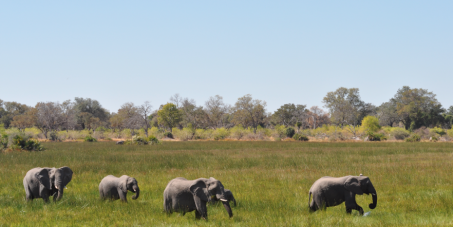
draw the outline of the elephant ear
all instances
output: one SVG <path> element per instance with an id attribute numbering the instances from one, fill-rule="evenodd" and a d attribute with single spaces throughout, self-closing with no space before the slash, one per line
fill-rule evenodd
<path id="1" fill-rule="evenodd" d="M 127 193 L 127 182 L 130 177 L 126 177 L 128 178 L 121 179 L 121 180 L 118 186 L 124 193 Z"/>
<path id="2" fill-rule="evenodd" d="M 50 190 L 51 188 L 50 182 L 49 173 L 47 169 L 44 168 L 35 174 L 35 175 L 41 185 L 43 185 L 46 189 Z"/>
<path id="3" fill-rule="evenodd" d="M 197 197 L 206 202 L 210 201 L 209 196 L 210 198 L 209 194 L 208 190 L 207 190 L 205 182 L 201 180 L 199 180 L 195 182 L 195 183 L 191 185 L 189 189 L 193 195 Z"/>
<path id="4" fill-rule="evenodd" d="M 64 177 L 63 176 L 64 180 L 63 181 L 65 187 L 70 182 L 72 178 L 73 172 L 69 167 L 65 166 L 63 167 L 60 168 L 60 169 Z"/>
<path id="5" fill-rule="evenodd" d="M 360 184 L 357 178 L 353 176 L 348 177 L 344 183 L 345 188 L 350 191 L 356 194 L 361 195 L 363 194 L 363 192 L 360 186 Z"/>

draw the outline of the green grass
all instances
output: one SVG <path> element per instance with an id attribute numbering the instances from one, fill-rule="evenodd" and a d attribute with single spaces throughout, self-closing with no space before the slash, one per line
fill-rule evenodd
<path id="1" fill-rule="evenodd" d="M 47 150 L 43 152 L 16 152 L 0 154 L 0 226 L 193 226 L 349 226 L 353 225 L 370 226 L 453 225 L 453 143 L 382 143 L 376 142 L 354 143 L 248 142 L 216 142 L 165 142 L 158 146 L 119 146 L 112 142 L 84 143 L 43 143 Z M 208 221 L 196 220 L 193 211 L 181 217 L 178 213 L 168 216 L 163 213 L 163 192 L 169 180 L 180 176 L 189 179 L 214 176 L 233 192 L 239 204 L 233 208 L 234 217 L 230 219 L 222 205 L 208 207 Z M 313 213 L 308 212 L 308 191 L 313 182 L 323 176 L 359 175 L 360 173 L 369 176 L 378 193 L 377 207 L 366 217 L 361 217 L 356 210 L 350 215 L 346 215 L 344 204 Z M 44 204 L 40 198 L 27 205 L 22 180 L 28 170 L 38 166 L 57 167 L 68 166 L 75 172 L 62 200 L 56 203 Z M 119 176 L 125 174 L 136 178 L 142 192 L 137 200 L 130 199 L 132 192 L 128 196 L 129 203 L 99 201 L 98 185 L 101 179 L 108 174 Z M 371 196 L 357 196 L 358 203 L 368 213 Z"/>

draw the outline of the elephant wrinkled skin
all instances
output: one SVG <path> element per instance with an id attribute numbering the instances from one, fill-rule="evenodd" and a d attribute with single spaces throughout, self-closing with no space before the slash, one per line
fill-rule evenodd
<path id="1" fill-rule="evenodd" d="M 65 166 L 60 168 L 50 168 L 46 167 L 42 168 L 38 167 L 32 169 L 27 172 L 23 180 L 23 183 L 26 194 L 26 200 L 30 201 L 36 198 L 43 198 L 44 202 L 49 202 L 49 196 L 53 196 L 53 200 L 57 201 L 61 199 L 63 195 L 63 190 L 66 186 L 72 179 L 73 172 L 70 168 Z"/>
<path id="2" fill-rule="evenodd" d="M 207 212 L 206 203 L 215 198 L 221 201 L 229 215 L 229 218 L 233 216 L 232 210 L 226 197 L 224 188 L 221 182 L 212 177 L 208 179 L 204 178 L 200 178 L 195 180 L 188 180 L 179 176 L 169 182 L 164 192 L 164 209 L 169 215 L 173 212 L 178 212 L 184 214 L 195 210 L 195 215 L 197 219 L 202 218 L 207 220 Z"/>
<path id="3" fill-rule="evenodd" d="M 374 209 L 377 204 L 377 193 L 369 178 L 361 175 L 359 176 L 348 176 L 336 178 L 327 176 L 319 179 L 311 186 L 309 193 L 309 207 L 311 211 L 315 211 L 319 209 L 324 209 L 327 207 L 335 206 L 345 202 L 346 209 L 347 213 L 351 213 L 352 209 L 358 210 L 361 216 L 363 213 L 363 209 L 356 202 L 355 195 L 369 194 L 372 193 L 373 203 L 369 204 L 369 209 Z M 310 196 L 313 195 L 313 199 L 310 204 Z"/>
<path id="4" fill-rule="evenodd" d="M 130 177 L 126 175 L 124 175 L 119 178 L 112 175 L 107 175 L 109 176 L 104 177 L 100 183 L 99 188 L 100 198 L 106 200 L 104 199 L 116 200 L 120 199 L 124 202 L 127 202 L 127 197 L 126 197 L 128 190 L 136 194 L 131 198 L 135 200 L 135 199 L 139 198 L 140 190 L 138 184 L 135 178 Z"/>
<path id="5" fill-rule="evenodd" d="M 230 202 L 232 201 L 235 207 L 237 204 L 236 205 L 236 201 L 232 193 L 229 189 L 224 189 L 225 193 L 225 197 L 229 203 Z M 213 205 L 214 204 L 217 203 L 219 200 L 220 202 L 220 200 L 214 197 L 213 197 L 211 201 Z"/>

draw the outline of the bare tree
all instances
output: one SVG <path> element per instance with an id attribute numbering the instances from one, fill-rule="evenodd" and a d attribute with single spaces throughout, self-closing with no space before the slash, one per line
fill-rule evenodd
<path id="1" fill-rule="evenodd" d="M 204 109 L 208 117 L 209 125 L 212 129 L 215 129 L 220 127 L 224 127 L 227 125 L 228 121 L 228 114 L 231 108 L 231 106 L 223 102 L 223 97 L 217 95 L 213 97 L 208 98 L 210 99 L 209 100 L 205 102 L 205 107 Z"/>
<path id="2" fill-rule="evenodd" d="M 70 100 L 66 100 L 61 104 L 62 116 L 62 120 L 63 120 L 62 125 L 66 130 L 68 133 L 69 129 L 74 129 L 74 128 L 77 123 L 77 111 L 75 108 L 75 104 Z"/>
<path id="3" fill-rule="evenodd" d="M 64 121 L 63 117 L 62 116 L 62 110 L 60 104 L 57 102 L 39 102 L 36 106 L 36 124 L 37 128 L 41 130 L 47 140 L 47 133 L 50 131 L 55 131 L 61 126 Z"/>
<path id="4" fill-rule="evenodd" d="M 150 125 L 150 121 L 149 117 L 152 112 L 152 106 L 149 101 L 145 101 L 145 103 L 138 107 L 137 106 L 137 111 L 140 116 L 142 124 L 143 129 L 144 127 L 145 134 L 148 138 L 148 130 L 151 126 Z"/>
<path id="5" fill-rule="evenodd" d="M 131 137 L 135 134 L 135 130 L 140 128 L 142 125 L 142 118 L 140 114 L 138 113 L 138 109 L 132 102 L 128 102 L 124 104 L 123 104 L 119 110 L 118 109 L 118 113 L 121 117 L 122 115 L 123 120 L 122 124 L 124 128 L 129 128 L 131 133 Z"/>

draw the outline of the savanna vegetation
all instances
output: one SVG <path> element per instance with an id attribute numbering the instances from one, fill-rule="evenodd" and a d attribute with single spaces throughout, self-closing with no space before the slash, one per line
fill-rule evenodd
<path id="1" fill-rule="evenodd" d="M 310 142 L 224 141 L 174 142 L 163 141 L 158 146 L 119 146 L 112 142 L 84 143 L 42 143 L 47 149 L 43 152 L 8 152 L 0 154 L 0 202 L 0 226 L 216 226 L 414 226 L 453 225 L 453 181 L 451 177 L 453 156 L 451 143 L 416 143 L 336 142 L 326 143 Z M 193 212 L 182 216 L 174 213 L 170 217 L 163 213 L 163 192 L 169 180 L 180 176 L 192 179 L 203 177 L 215 177 L 234 193 L 238 204 L 233 210 L 234 217 L 230 219 L 222 205 L 208 206 L 208 221 L 196 220 Z M 359 216 L 356 210 L 350 215 L 346 214 L 344 204 L 313 213 L 308 211 L 308 191 L 313 182 L 323 176 L 359 175 L 360 173 L 369 176 L 377 191 L 378 197 L 377 207 L 367 217 Z M 68 166 L 75 172 L 63 199 L 56 203 L 45 204 L 40 198 L 30 203 L 26 202 L 22 180 L 27 170 L 40 166 L 55 167 Z M 125 174 L 136 178 L 141 190 L 140 197 L 136 200 L 129 199 L 128 203 L 100 201 L 98 187 L 100 180 L 108 174 L 119 176 Z M 369 213 L 368 204 L 372 202 L 371 196 L 357 196 L 358 203 Z"/>

